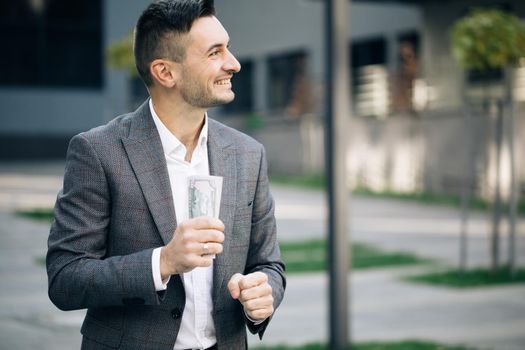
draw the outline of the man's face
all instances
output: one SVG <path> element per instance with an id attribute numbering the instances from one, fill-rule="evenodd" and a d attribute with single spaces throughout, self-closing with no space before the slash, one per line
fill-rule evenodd
<path id="1" fill-rule="evenodd" d="M 231 102 L 235 95 L 232 90 L 231 77 L 240 70 L 240 64 L 228 49 L 229 41 L 229 35 L 216 17 L 201 17 L 194 22 L 189 33 L 189 43 L 186 49 L 186 55 L 181 64 L 181 70 L 180 79 L 177 83 L 177 88 L 185 102 L 195 107 L 202 108 L 207 108 Z"/>

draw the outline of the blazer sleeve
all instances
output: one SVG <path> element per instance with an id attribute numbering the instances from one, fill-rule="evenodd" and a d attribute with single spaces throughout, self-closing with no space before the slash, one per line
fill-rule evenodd
<path id="1" fill-rule="evenodd" d="M 261 153 L 259 171 L 254 200 L 254 205 L 252 215 L 252 219 L 250 245 L 245 273 L 251 273 L 257 271 L 267 273 L 270 286 L 271 284 L 274 301 L 274 310 L 276 310 L 282 301 L 286 284 L 286 279 L 284 274 L 285 266 L 281 258 L 276 233 L 276 222 L 274 214 L 274 201 L 269 190 L 269 184 L 267 172 L 267 162 L 264 148 L 261 145 Z M 254 334 L 258 333 L 261 340 L 265 330 L 271 318 L 271 317 L 262 323 L 257 325 L 247 319 L 247 325 L 249 330 Z"/>
<path id="2" fill-rule="evenodd" d="M 54 210 L 54 220 L 50 231 L 46 261 L 48 277 L 48 291 L 50 299 L 58 308 L 65 310 L 133 304 L 159 304 L 159 296 L 155 291 L 152 273 L 151 262 L 152 248 L 128 255 L 107 257 L 107 248 L 106 244 L 110 227 L 111 197 L 107 179 L 98 155 L 86 137 L 81 134 L 71 140 L 67 154 L 63 188 L 58 195 Z"/>

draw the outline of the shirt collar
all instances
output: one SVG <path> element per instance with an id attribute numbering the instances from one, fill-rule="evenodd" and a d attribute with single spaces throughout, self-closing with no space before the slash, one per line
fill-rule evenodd
<path id="1" fill-rule="evenodd" d="M 152 101 L 150 97 L 149 101 L 149 105 L 150 111 L 159 134 L 164 151 L 165 155 L 175 154 L 185 156 L 186 150 L 185 146 L 181 143 L 175 135 L 166 127 L 157 114 L 154 109 Z M 202 153 L 202 148 L 206 146 L 208 135 L 208 117 L 206 112 L 205 114 L 205 122 L 201 130 L 199 137 L 198 143 L 196 149 L 197 153 Z"/>

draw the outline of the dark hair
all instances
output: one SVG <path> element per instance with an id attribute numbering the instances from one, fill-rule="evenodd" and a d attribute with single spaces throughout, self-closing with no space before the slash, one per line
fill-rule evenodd
<path id="1" fill-rule="evenodd" d="M 151 86 L 153 82 L 149 69 L 149 66 L 153 60 L 160 58 L 168 58 L 177 61 L 184 59 L 186 46 L 186 42 L 182 39 L 181 34 L 185 34 L 189 32 L 194 21 L 201 17 L 214 16 L 215 12 L 213 0 L 162 0 L 154 2 L 147 7 L 141 15 L 136 24 L 134 35 L 134 49 L 135 63 L 138 71 L 142 79 L 147 86 Z"/>

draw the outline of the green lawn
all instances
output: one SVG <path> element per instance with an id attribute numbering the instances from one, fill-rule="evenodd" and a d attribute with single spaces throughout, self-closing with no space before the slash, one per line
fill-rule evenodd
<path id="1" fill-rule="evenodd" d="M 413 340 L 406 340 L 408 341 L 390 342 L 370 342 L 354 344 L 351 348 L 353 350 L 475 350 L 474 348 L 457 345 L 445 345 L 432 342 Z M 328 349 L 327 345 L 321 344 L 308 344 L 300 346 L 289 346 L 281 345 L 270 347 L 254 347 L 253 350 L 326 350 Z"/>
<path id="2" fill-rule="evenodd" d="M 36 209 L 18 210 L 16 213 L 21 216 L 32 219 L 42 221 L 46 221 L 51 222 L 53 219 L 53 208 L 40 208 Z"/>
<path id="3" fill-rule="evenodd" d="M 435 272 L 407 277 L 406 280 L 413 282 L 419 282 L 457 288 L 470 288 L 474 287 L 496 285 L 518 283 L 525 283 L 525 268 L 519 268 L 515 276 L 511 276 L 509 268 L 505 266 L 500 268 L 495 272 L 490 271 L 488 268 L 478 268 L 469 270 L 462 272 L 456 269 L 444 271 Z"/>
<path id="4" fill-rule="evenodd" d="M 296 187 L 316 189 L 324 189 L 326 185 L 326 181 L 324 175 L 316 174 L 308 174 L 310 175 L 296 176 L 284 176 L 274 175 L 270 176 L 271 183 L 283 185 L 288 185 Z"/>
<path id="5" fill-rule="evenodd" d="M 286 265 L 286 269 L 287 273 L 311 272 L 326 271 L 327 269 L 326 252 L 327 248 L 326 241 L 322 240 L 309 240 L 311 241 L 289 242 L 281 242 L 280 245 L 282 257 Z M 352 264 L 353 268 L 363 268 L 382 267 L 396 265 L 402 265 L 424 263 L 428 263 L 429 261 L 407 252 L 386 252 L 372 246 L 361 243 L 353 243 L 351 253 Z"/>
<path id="6" fill-rule="evenodd" d="M 424 204 L 439 205 L 457 207 L 461 206 L 461 197 L 457 195 L 442 194 L 426 192 L 414 192 L 408 193 L 396 192 L 388 190 L 380 191 L 375 191 L 367 187 L 362 186 L 352 189 L 352 193 L 364 196 L 370 197 L 387 198 L 412 201 Z M 306 188 L 324 190 L 326 187 L 326 180 L 323 174 L 308 174 L 301 176 L 285 176 L 273 175 L 269 178 L 272 183 L 302 188 Z M 470 209 L 485 210 L 489 208 L 489 203 L 485 200 L 479 197 L 475 197 L 470 199 Z M 518 213 L 525 214 L 525 199 L 521 198 L 518 204 Z M 503 210 L 507 210 L 503 204 Z"/>

